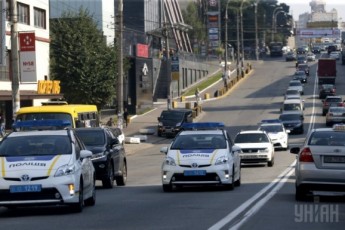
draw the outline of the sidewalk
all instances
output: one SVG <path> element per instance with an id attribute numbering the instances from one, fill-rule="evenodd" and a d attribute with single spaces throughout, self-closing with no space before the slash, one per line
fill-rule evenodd
<path id="1" fill-rule="evenodd" d="M 157 136 L 156 132 L 157 128 L 158 122 L 157 118 L 158 118 L 163 110 L 167 109 L 167 102 L 163 102 L 154 104 L 154 109 L 144 114 L 132 116 L 127 128 L 122 129 L 126 137 L 132 137 L 136 135 L 145 135 L 147 134 L 141 134 L 139 130 L 144 129 L 144 130 L 148 129 L 156 131 L 153 135 L 147 135 L 147 139 L 144 143 L 143 141 L 139 144 L 130 144 L 126 143 L 125 146 L 127 154 L 131 154 L 135 152 L 149 147 L 156 143 L 162 142 L 162 138 Z M 224 86 L 222 79 L 213 84 L 208 87 L 200 92 L 201 98 L 203 98 L 203 102 L 208 101 L 215 100 L 227 96 L 231 92 L 232 84 L 229 90 L 225 91 Z M 195 96 L 189 96 L 191 97 L 186 97 L 184 102 L 180 102 L 177 97 L 173 100 L 178 104 L 177 108 L 185 108 L 185 103 L 190 102 L 193 106 L 195 101 Z M 203 112 L 194 119 L 195 123 L 204 116 Z M 216 97 L 214 95 L 216 91 L 223 92 L 223 94 Z M 210 96 L 208 99 L 204 99 L 206 94 Z M 251 74 L 253 71 L 253 67 L 252 69 L 246 76 Z M 236 71 L 234 74 L 236 78 Z"/>

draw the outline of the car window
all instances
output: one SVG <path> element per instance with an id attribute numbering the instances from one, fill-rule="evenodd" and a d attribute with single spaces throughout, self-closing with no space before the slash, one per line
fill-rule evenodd
<path id="1" fill-rule="evenodd" d="M 260 143 L 269 142 L 269 141 L 268 137 L 264 134 L 260 133 L 255 133 L 251 134 L 238 134 L 235 139 L 235 143 Z"/>
<path id="2" fill-rule="evenodd" d="M 88 130 L 84 129 L 86 130 L 76 130 L 76 132 L 81 140 L 83 141 L 86 146 L 100 146 L 105 145 L 106 139 L 105 141 L 105 136 L 103 130 L 99 129 L 96 130 L 92 129 Z"/>
<path id="3" fill-rule="evenodd" d="M 67 135 L 66 136 L 58 135 L 50 135 L 46 136 L 22 136 L 6 138 L 0 146 L 0 156 L 32 156 L 53 155 L 51 156 L 59 155 L 72 154 L 71 144 Z"/>
<path id="4" fill-rule="evenodd" d="M 226 140 L 224 136 L 225 135 L 217 134 L 196 134 L 192 136 L 182 135 L 180 135 L 176 138 L 171 147 L 171 149 L 187 150 L 188 149 L 227 149 Z"/>
<path id="5" fill-rule="evenodd" d="M 267 125 L 269 126 L 265 125 L 267 126 L 262 126 L 261 125 L 260 130 L 266 131 L 267 133 L 278 132 L 283 132 L 283 129 L 281 125 Z"/>

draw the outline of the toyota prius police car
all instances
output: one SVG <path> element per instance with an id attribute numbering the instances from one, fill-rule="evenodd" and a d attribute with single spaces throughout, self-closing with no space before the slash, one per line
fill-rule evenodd
<path id="1" fill-rule="evenodd" d="M 63 121 L 46 121 L 18 121 L 14 127 L 19 131 L 8 134 L 0 143 L 0 206 L 11 207 L 28 205 L 32 206 L 39 205 L 67 205 L 71 206 L 73 211 L 80 212 L 84 205 L 94 205 L 96 200 L 95 185 L 95 171 L 91 159 L 92 152 L 88 151 L 73 130 L 69 129 L 53 130 L 45 130 L 50 126 L 56 129 L 60 124 L 60 128 L 67 124 Z"/>
<path id="2" fill-rule="evenodd" d="M 223 185 L 229 189 L 233 189 L 235 185 L 240 185 L 241 181 L 241 162 L 240 155 L 241 149 L 234 144 L 226 130 L 223 129 L 224 123 L 189 123 L 183 125 L 182 130 L 175 138 L 169 146 L 161 148 L 161 152 L 167 154 L 162 165 L 162 181 L 163 191 L 168 192 L 178 187 L 196 185 Z"/>

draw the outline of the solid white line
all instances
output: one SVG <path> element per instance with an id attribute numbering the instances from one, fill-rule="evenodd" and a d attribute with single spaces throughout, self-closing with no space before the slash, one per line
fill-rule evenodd
<path id="1" fill-rule="evenodd" d="M 295 160 L 290 166 L 286 169 L 274 180 L 272 182 L 257 193 L 251 198 L 244 203 L 225 217 L 209 228 L 209 230 L 217 230 L 223 227 L 234 219 L 241 213 L 255 202 L 255 201 L 272 187 L 277 185 L 281 179 L 282 178 L 288 173 L 291 171 L 294 166 L 296 162 Z"/>
<path id="2" fill-rule="evenodd" d="M 253 215 L 269 201 L 279 190 L 294 172 L 294 170 L 292 167 L 289 172 L 279 181 L 278 182 L 277 186 L 274 187 L 271 192 L 268 193 L 265 197 L 261 199 L 245 214 L 243 219 L 238 223 L 229 229 L 232 230 L 236 230 Z"/>

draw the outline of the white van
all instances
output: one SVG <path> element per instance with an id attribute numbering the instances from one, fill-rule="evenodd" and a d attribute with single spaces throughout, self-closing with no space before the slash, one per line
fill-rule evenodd
<path id="1" fill-rule="evenodd" d="M 281 112 L 294 111 L 303 111 L 304 109 L 304 100 L 296 99 L 285 99 L 281 108 Z"/>

